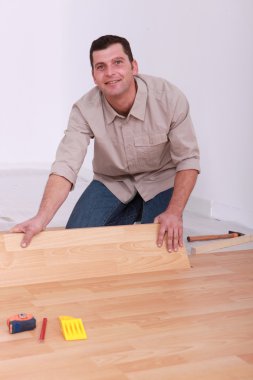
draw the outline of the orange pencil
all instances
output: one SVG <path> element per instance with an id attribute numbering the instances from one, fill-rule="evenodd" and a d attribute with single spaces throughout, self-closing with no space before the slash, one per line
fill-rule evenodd
<path id="1" fill-rule="evenodd" d="M 39 340 L 40 342 L 44 341 L 45 337 L 46 330 L 47 324 L 47 318 L 43 318 L 41 330 Z"/>

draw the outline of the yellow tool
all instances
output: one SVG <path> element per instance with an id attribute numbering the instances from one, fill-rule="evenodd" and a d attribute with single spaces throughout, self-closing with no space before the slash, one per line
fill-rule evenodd
<path id="1" fill-rule="evenodd" d="M 82 319 L 69 316 L 59 316 L 59 318 L 63 335 L 66 341 L 67 340 L 78 340 L 87 339 L 87 335 L 83 325 Z"/>

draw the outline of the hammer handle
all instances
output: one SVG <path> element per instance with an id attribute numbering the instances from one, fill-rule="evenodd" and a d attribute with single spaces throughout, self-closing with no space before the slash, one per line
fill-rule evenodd
<path id="1" fill-rule="evenodd" d="M 188 242 L 201 241 L 212 240 L 221 239 L 225 239 L 237 237 L 240 235 L 237 233 L 229 233 L 227 234 L 215 235 L 211 235 L 193 236 L 188 236 L 187 239 Z"/>

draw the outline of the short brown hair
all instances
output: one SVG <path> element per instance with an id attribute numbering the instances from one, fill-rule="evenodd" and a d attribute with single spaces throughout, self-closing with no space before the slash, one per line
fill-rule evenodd
<path id="1" fill-rule="evenodd" d="M 117 43 L 121 44 L 125 53 L 128 57 L 131 63 L 133 61 L 133 57 L 130 45 L 128 41 L 123 37 L 118 36 L 114 35 L 104 35 L 93 41 L 90 48 L 90 62 L 93 69 L 93 57 L 92 55 L 94 51 L 102 50 L 107 48 L 113 44 Z"/>

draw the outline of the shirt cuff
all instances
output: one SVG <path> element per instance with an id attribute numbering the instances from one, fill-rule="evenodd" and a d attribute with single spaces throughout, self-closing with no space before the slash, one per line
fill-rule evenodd
<path id="1" fill-rule="evenodd" d="M 191 170 L 189 169 L 197 170 L 200 174 L 200 165 L 199 160 L 194 158 L 192 158 L 184 160 L 177 164 L 176 171 L 176 172 L 184 170 Z"/>
<path id="2" fill-rule="evenodd" d="M 53 174 L 58 175 L 65 178 L 70 182 L 72 183 L 71 192 L 74 188 L 76 183 L 77 177 L 76 173 L 69 167 L 64 164 L 65 163 L 61 163 L 57 162 L 59 163 L 53 163 L 51 167 L 50 174 L 50 175 Z"/>

